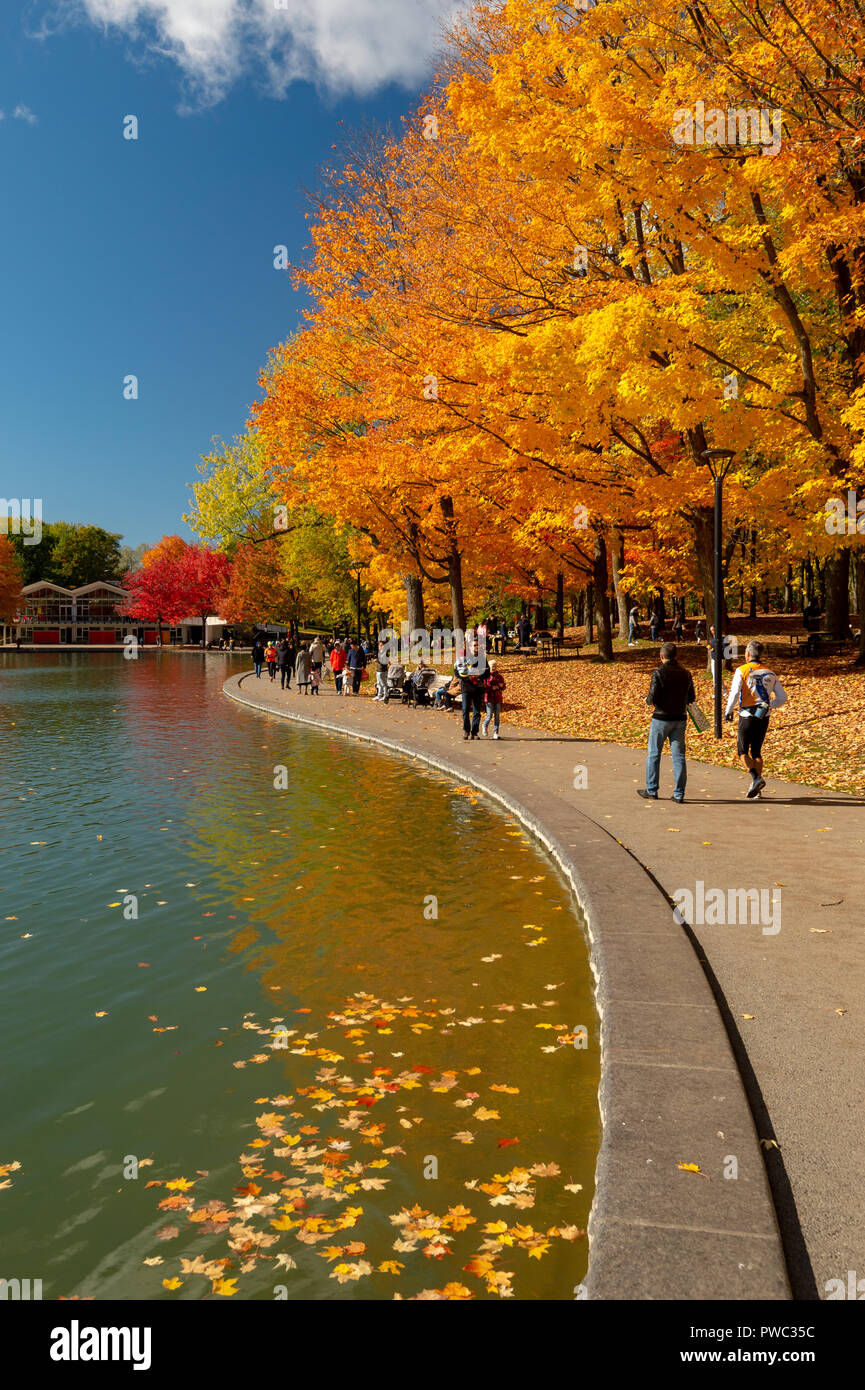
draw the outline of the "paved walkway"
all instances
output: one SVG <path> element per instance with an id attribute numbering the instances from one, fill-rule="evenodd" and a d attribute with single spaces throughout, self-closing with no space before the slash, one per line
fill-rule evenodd
<path id="1" fill-rule="evenodd" d="M 825 1297 L 825 1281 L 865 1275 L 865 926 L 865 803 L 817 788 L 771 781 L 772 732 L 766 744 L 767 789 L 756 805 L 744 800 L 745 774 L 691 762 L 687 802 L 645 803 L 634 794 L 643 783 L 643 755 L 619 746 L 502 727 L 502 739 L 464 743 L 458 716 L 373 703 L 369 697 L 338 699 L 327 685 L 318 698 L 282 692 L 266 680 L 243 676 L 225 687 L 283 713 L 334 724 L 359 734 L 389 738 L 495 786 L 522 788 L 521 798 L 541 821 L 580 827 L 575 847 L 595 896 L 614 909 L 629 949 L 615 969 L 620 975 L 636 952 L 646 956 L 650 908 L 686 889 L 694 896 L 686 927 L 671 926 L 669 905 L 663 909 L 665 926 L 650 941 L 660 976 L 688 933 L 708 974 L 746 1089 L 764 1153 L 794 1297 Z M 710 889 L 721 889 L 728 909 L 730 890 L 763 890 L 761 920 L 720 926 L 712 922 Z M 710 1011 L 690 1014 L 671 987 L 662 1007 L 680 1010 L 683 1044 L 698 1069 Z M 672 787 L 670 759 L 662 762 L 661 797 Z M 669 1070 L 666 1099 L 673 1105 L 680 1080 Z M 727 1131 L 719 1131 L 721 1153 L 737 1153 Z M 697 920 L 702 887 L 709 924 Z M 709 1286 L 701 1296 L 731 1296 Z M 673 1263 L 689 1259 L 688 1251 L 676 1251 Z M 601 880 L 591 884 L 595 860 Z"/>

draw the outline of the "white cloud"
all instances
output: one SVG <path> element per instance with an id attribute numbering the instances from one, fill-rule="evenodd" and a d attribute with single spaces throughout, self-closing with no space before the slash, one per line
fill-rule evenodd
<path id="1" fill-rule="evenodd" d="M 23 120 L 30 124 L 35 124 L 38 120 L 37 116 L 25 105 L 19 103 L 14 109 L 12 113 L 13 118 Z"/>
<path id="2" fill-rule="evenodd" d="M 155 51 L 175 59 L 200 99 L 216 102 L 243 74 L 265 74 L 270 89 L 281 95 L 294 80 L 309 80 L 333 93 L 367 94 L 391 82 L 410 87 L 427 76 L 440 44 L 442 23 L 457 11 L 455 0 L 79 0 L 88 19 L 109 29 L 120 30 Z"/>

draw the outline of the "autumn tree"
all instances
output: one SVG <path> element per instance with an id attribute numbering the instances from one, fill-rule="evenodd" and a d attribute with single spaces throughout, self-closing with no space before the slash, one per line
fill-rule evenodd
<path id="1" fill-rule="evenodd" d="M 18 613 L 22 586 L 22 565 L 8 536 L 0 535 L 0 621 L 7 623 L 12 621 Z"/>

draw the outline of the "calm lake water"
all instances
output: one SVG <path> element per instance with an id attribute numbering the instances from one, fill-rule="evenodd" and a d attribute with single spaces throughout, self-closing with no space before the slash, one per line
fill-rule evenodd
<path id="1" fill-rule="evenodd" d="M 221 696 L 222 681 L 245 663 L 226 656 L 147 652 L 134 662 L 114 653 L 0 653 L 3 875 L 0 885 L 2 1099 L 0 1125 L 0 1278 L 42 1278 L 44 1298 L 146 1299 L 389 1299 L 431 1295 L 571 1299 L 587 1268 L 586 1228 L 598 1145 L 598 1030 L 584 939 L 563 878 L 513 820 L 466 788 L 374 749 L 256 714 Z M 588 1028 L 588 1049 L 571 1045 L 578 1027 Z"/>

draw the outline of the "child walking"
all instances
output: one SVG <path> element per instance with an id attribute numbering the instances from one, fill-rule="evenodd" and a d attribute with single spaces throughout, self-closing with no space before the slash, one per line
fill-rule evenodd
<path id="1" fill-rule="evenodd" d="M 505 679 L 497 668 L 497 662 L 493 659 L 489 664 L 489 675 L 484 683 L 484 696 L 486 707 L 486 712 L 481 729 L 482 736 L 486 738 L 490 722 L 494 719 L 494 728 L 493 739 L 499 739 L 500 716 L 502 708 L 503 692 L 506 687 Z"/>
<path id="2" fill-rule="evenodd" d="M 310 691 L 311 695 L 318 695 L 321 676 L 321 670 L 313 666 L 310 672 Z"/>

